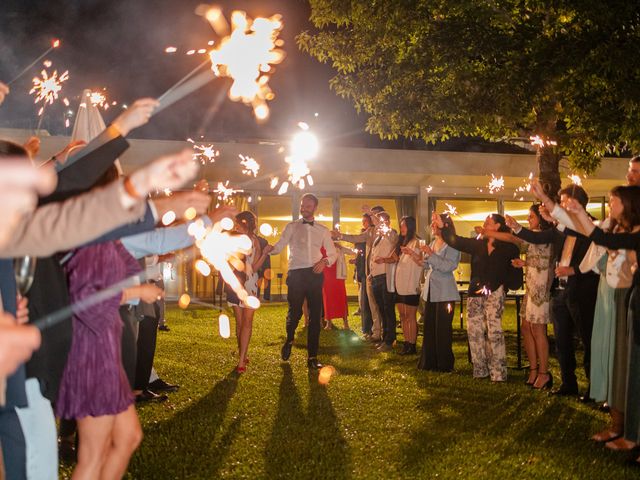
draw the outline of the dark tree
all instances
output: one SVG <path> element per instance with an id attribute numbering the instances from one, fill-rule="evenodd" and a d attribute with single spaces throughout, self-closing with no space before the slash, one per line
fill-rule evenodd
<path id="1" fill-rule="evenodd" d="M 411 137 L 433 142 L 462 135 L 479 136 L 491 140 L 537 136 L 543 140 L 538 148 L 538 163 L 541 180 L 549 191 L 556 192 L 560 186 L 559 161 L 566 155 L 572 168 L 591 174 L 598 166 L 603 155 L 638 149 L 640 145 L 640 3 L 636 0 L 619 1 L 591 0 L 574 1 L 509 0 L 311 0 L 311 20 L 318 31 L 299 34 L 299 47 L 322 62 L 330 62 L 337 72 L 330 82 L 335 93 L 351 100 L 357 109 L 368 115 L 367 130 L 384 138 Z"/>

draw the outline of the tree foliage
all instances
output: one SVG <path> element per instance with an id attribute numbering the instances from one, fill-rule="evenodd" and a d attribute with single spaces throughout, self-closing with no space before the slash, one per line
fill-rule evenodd
<path id="1" fill-rule="evenodd" d="M 537 135 L 557 142 L 557 147 L 547 147 L 548 153 L 567 156 L 573 168 L 589 173 L 596 169 L 604 155 L 640 149 L 640 4 L 637 0 L 617 1 L 595 0 L 559 1 L 525 0 L 311 0 L 311 20 L 318 31 L 301 33 L 297 38 L 300 48 L 323 62 L 329 62 L 337 72 L 330 82 L 335 93 L 351 100 L 357 109 L 368 115 L 367 130 L 383 138 L 412 137 L 434 142 L 454 136 L 473 135 L 492 140 Z"/>

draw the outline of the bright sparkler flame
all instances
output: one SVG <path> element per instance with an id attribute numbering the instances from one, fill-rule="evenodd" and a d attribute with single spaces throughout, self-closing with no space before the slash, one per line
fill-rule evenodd
<path id="1" fill-rule="evenodd" d="M 47 71 L 43 69 L 41 72 L 42 78 L 34 77 L 32 81 L 34 85 L 28 94 L 35 94 L 34 104 L 41 101 L 45 104 L 53 104 L 54 100 L 57 100 L 62 87 L 62 83 L 69 79 L 68 71 L 66 71 L 61 75 L 59 77 L 56 69 L 50 77 Z M 40 111 L 39 116 L 43 112 L 44 106 Z"/>
<path id="2" fill-rule="evenodd" d="M 257 119 L 262 120 L 267 119 L 269 112 L 267 101 L 274 98 L 274 94 L 268 86 L 269 76 L 262 73 L 271 71 L 271 66 L 280 63 L 284 57 L 284 52 L 276 47 L 278 35 L 283 26 L 280 15 L 275 15 L 269 18 L 258 17 L 254 20 L 249 19 L 244 11 L 234 11 L 231 15 L 231 31 L 230 35 L 222 39 L 216 48 L 209 53 L 211 59 L 213 72 L 218 76 L 228 77 L 233 80 L 229 93 L 229 98 L 234 101 L 239 101 L 252 106 Z M 205 15 L 212 24 L 219 19 L 221 14 L 219 9 L 212 9 Z"/>
<path id="3" fill-rule="evenodd" d="M 238 190 L 228 187 L 229 182 L 228 180 L 225 182 L 218 182 L 217 187 L 214 191 L 217 195 L 218 200 L 222 202 L 227 202 L 234 194 L 245 191 L 243 190 Z"/>
<path id="4" fill-rule="evenodd" d="M 195 151 L 193 155 L 194 160 L 199 160 L 203 166 L 207 163 L 214 163 L 216 158 L 220 155 L 219 151 L 215 149 L 213 144 L 205 145 L 197 145 L 190 137 L 186 140 L 195 145 L 193 147 Z"/>
<path id="5" fill-rule="evenodd" d="M 165 49 L 165 53 L 175 53 L 177 50 L 177 48 L 172 46 L 170 46 Z"/>
<path id="6" fill-rule="evenodd" d="M 363 187 L 363 183 L 357 183 L 356 186 L 356 190 L 359 191 L 363 190 L 364 186 Z"/>
<path id="7" fill-rule="evenodd" d="M 260 225 L 259 230 L 260 234 L 265 237 L 268 237 L 272 235 L 274 231 L 273 227 L 270 224 L 266 223 L 262 223 L 264 224 Z"/>
<path id="8" fill-rule="evenodd" d="M 59 39 L 55 39 L 52 43 L 52 48 L 58 48 L 60 45 L 60 41 Z"/>
<path id="9" fill-rule="evenodd" d="M 533 179 L 533 172 L 530 172 L 530 173 L 528 177 L 526 181 L 525 179 L 524 185 L 517 187 L 514 192 L 514 199 L 518 194 L 527 191 L 525 192 L 530 192 L 531 190 L 531 183 Z M 522 200 L 522 196 L 520 199 Z"/>
<path id="10" fill-rule="evenodd" d="M 308 126 L 301 121 L 298 125 L 303 131 L 296 134 L 293 138 L 290 145 L 290 154 L 284 159 L 288 165 L 287 180 L 282 183 L 278 191 L 278 195 L 284 194 L 288 189 L 289 185 L 293 185 L 302 190 L 307 185 L 313 185 L 313 179 L 309 168 L 306 162 L 317 155 L 319 148 L 319 143 L 317 137 L 307 130 Z M 277 177 L 271 180 L 271 188 L 273 189 L 277 186 L 279 181 Z"/>
<path id="11" fill-rule="evenodd" d="M 241 162 L 240 162 L 243 167 L 242 173 L 246 175 L 257 177 L 257 175 L 260 169 L 260 164 L 251 157 L 240 154 L 239 155 Z"/>
<path id="12" fill-rule="evenodd" d="M 434 188 L 430 185 L 429 184 L 426 188 L 427 193 L 430 193 L 433 189 Z"/>
<path id="13" fill-rule="evenodd" d="M 448 203 L 445 203 L 445 206 L 448 208 L 443 212 L 448 214 L 451 216 L 457 216 L 458 213 L 456 207 Z"/>
<path id="14" fill-rule="evenodd" d="M 109 108 L 109 104 L 107 100 L 106 96 L 103 92 L 95 91 L 91 91 L 87 96 L 89 100 L 92 105 L 106 110 Z"/>
<path id="15" fill-rule="evenodd" d="M 530 139 L 531 145 L 536 146 L 542 148 L 548 146 L 556 146 L 557 142 L 553 140 L 547 139 L 545 139 L 538 135 L 534 135 L 536 136 L 530 136 L 529 141 Z"/>
<path id="16" fill-rule="evenodd" d="M 582 180 L 580 176 L 576 174 L 572 174 L 567 177 L 572 181 L 573 184 L 580 186 L 582 186 Z"/>
<path id="17" fill-rule="evenodd" d="M 495 177 L 494 174 L 491 174 L 491 179 L 489 182 L 488 187 L 489 191 L 491 194 L 496 193 L 504 189 L 505 182 L 503 176 L 501 176 L 498 178 Z"/>

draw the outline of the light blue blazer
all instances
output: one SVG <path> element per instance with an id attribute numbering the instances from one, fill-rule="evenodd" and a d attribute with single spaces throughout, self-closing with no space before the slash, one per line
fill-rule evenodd
<path id="1" fill-rule="evenodd" d="M 431 302 L 440 302 L 459 301 L 460 297 L 455 279 L 453 273 L 457 268 L 462 254 L 457 250 L 445 244 L 445 245 L 439 252 L 435 252 L 423 262 L 428 274 L 430 270 L 428 295 Z M 433 248 L 434 243 L 430 244 Z"/>

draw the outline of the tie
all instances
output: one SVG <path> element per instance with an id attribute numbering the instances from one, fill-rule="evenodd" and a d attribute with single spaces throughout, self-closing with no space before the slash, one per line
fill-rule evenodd
<path id="1" fill-rule="evenodd" d="M 311 225 L 309 226 L 314 226 L 314 221 L 309 221 L 303 220 L 303 225 L 306 224 Z"/>

